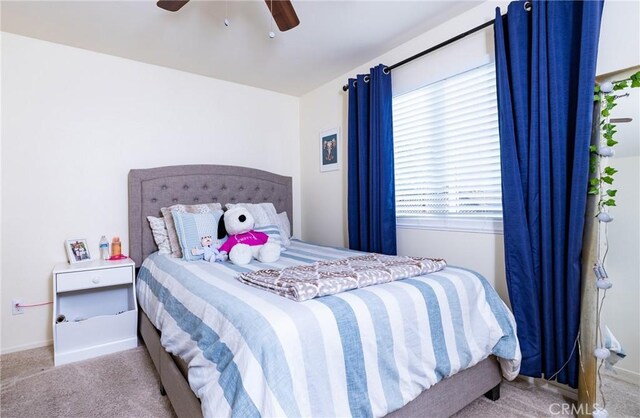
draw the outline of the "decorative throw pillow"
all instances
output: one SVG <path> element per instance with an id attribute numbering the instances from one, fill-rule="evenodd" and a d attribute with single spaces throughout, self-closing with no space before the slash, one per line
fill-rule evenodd
<path id="1" fill-rule="evenodd" d="M 147 219 L 151 228 L 154 240 L 158 248 L 158 254 L 171 254 L 171 249 L 169 241 L 168 234 L 165 223 L 164 218 L 160 217 L 147 216 Z"/>
<path id="2" fill-rule="evenodd" d="M 232 208 L 235 206 L 241 206 L 247 208 L 254 218 L 256 227 L 268 225 L 272 223 L 272 219 L 270 219 L 267 213 L 263 207 L 259 204 L 241 203 L 236 204 L 226 204 L 225 206 L 227 210 Z"/>
<path id="3" fill-rule="evenodd" d="M 287 212 L 282 212 L 277 214 L 280 222 L 280 224 L 284 232 L 286 237 L 291 238 L 291 224 L 287 214 Z"/>
<path id="4" fill-rule="evenodd" d="M 193 255 L 191 249 L 203 249 L 202 240 L 205 237 L 210 237 L 212 241 L 216 241 L 219 220 L 223 214 L 223 210 L 217 210 L 205 213 L 188 213 L 175 210 L 171 212 L 173 217 L 176 231 L 184 260 L 191 261 L 203 259 L 203 254 Z"/>
<path id="5" fill-rule="evenodd" d="M 286 249 L 282 242 L 280 231 L 277 225 L 265 225 L 267 226 L 257 227 L 253 229 L 256 231 L 262 232 L 267 234 L 269 238 L 269 242 L 276 243 L 281 247 L 281 251 L 285 251 Z"/>
<path id="6" fill-rule="evenodd" d="M 171 250 L 171 256 L 178 258 L 182 258 L 183 256 L 181 248 L 174 224 L 174 219 L 171 212 L 175 211 L 183 213 L 206 213 L 223 209 L 220 203 L 209 203 L 207 204 L 188 205 L 178 204 L 161 208 L 161 211 L 164 217 L 169 239 Z"/>
<path id="7" fill-rule="evenodd" d="M 255 227 L 261 227 L 269 225 L 274 225 L 278 227 L 280 233 L 283 246 L 286 247 L 290 246 L 290 241 L 280 221 L 274 206 L 273 204 L 268 202 L 268 203 L 251 204 L 249 203 L 227 204 L 226 205 L 227 210 L 237 205 L 239 205 L 247 208 L 253 216 L 255 220 Z"/>

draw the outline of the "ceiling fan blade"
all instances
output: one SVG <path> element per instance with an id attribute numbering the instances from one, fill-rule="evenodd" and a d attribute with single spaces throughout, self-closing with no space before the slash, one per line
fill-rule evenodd
<path id="1" fill-rule="evenodd" d="M 293 7 L 290 0 L 265 0 L 266 3 L 280 31 L 284 32 L 298 26 L 300 22 Z"/>
<path id="2" fill-rule="evenodd" d="M 160 0 L 157 2 L 157 6 L 163 9 L 168 11 L 175 12 L 182 8 L 189 0 Z"/>

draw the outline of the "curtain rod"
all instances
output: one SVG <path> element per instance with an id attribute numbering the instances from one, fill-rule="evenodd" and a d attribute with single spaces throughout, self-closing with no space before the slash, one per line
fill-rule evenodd
<path id="1" fill-rule="evenodd" d="M 493 19 L 455 36 L 437 45 L 427 49 L 401 61 L 394 64 L 385 69 L 389 72 L 396 68 L 401 66 L 421 57 L 457 41 L 483 29 L 494 24 L 495 19 Z M 343 91 L 348 91 L 348 83 L 342 87 Z"/>

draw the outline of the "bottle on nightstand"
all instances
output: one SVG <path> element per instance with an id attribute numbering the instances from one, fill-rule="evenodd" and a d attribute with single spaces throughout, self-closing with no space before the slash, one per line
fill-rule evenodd
<path id="1" fill-rule="evenodd" d="M 115 236 L 112 240 L 111 246 L 112 258 L 115 259 L 119 259 L 122 257 L 121 246 L 121 242 L 119 237 Z"/>
<path id="2" fill-rule="evenodd" d="M 100 240 L 99 245 L 100 259 L 105 260 L 109 259 L 110 255 L 109 247 L 109 243 L 106 237 L 106 236 L 103 235 Z"/>

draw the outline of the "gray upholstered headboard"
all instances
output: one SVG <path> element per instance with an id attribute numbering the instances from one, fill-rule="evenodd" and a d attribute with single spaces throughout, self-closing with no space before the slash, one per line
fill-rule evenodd
<path id="1" fill-rule="evenodd" d="M 142 169 L 134 169 L 129 172 L 129 254 L 138 268 L 147 256 L 157 250 L 146 216 L 161 216 L 160 209 L 177 203 L 190 204 L 217 202 L 223 204 L 241 202 L 253 203 L 272 202 L 278 212 L 286 211 L 291 222 L 293 221 L 292 202 L 292 178 L 260 170 L 242 167 L 218 165 L 184 165 Z"/>

